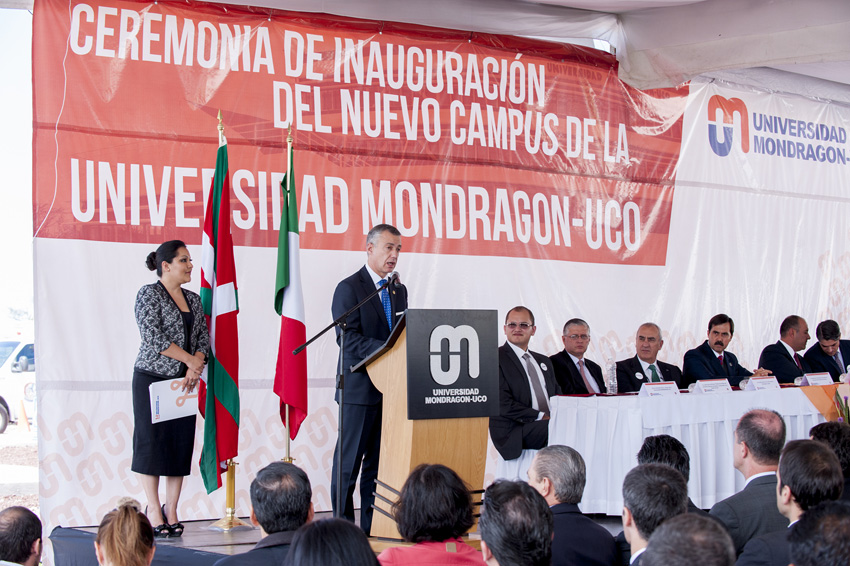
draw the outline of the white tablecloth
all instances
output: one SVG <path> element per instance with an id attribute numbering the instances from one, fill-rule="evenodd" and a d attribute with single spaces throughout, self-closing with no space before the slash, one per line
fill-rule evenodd
<path id="1" fill-rule="evenodd" d="M 549 443 L 571 446 L 582 454 L 587 466 L 587 482 L 580 508 L 585 513 L 622 514 L 622 482 L 627 472 L 637 464 L 637 454 L 645 437 L 660 434 L 668 434 L 680 440 L 690 453 L 689 493 L 696 506 L 708 508 L 743 488 L 744 478 L 733 466 L 733 432 L 739 418 L 751 408 L 767 408 L 776 410 L 784 417 L 787 428 L 787 440 L 807 438 L 811 427 L 825 420 L 800 389 L 792 388 L 773 391 L 738 391 L 722 394 L 683 394 L 675 396 L 641 397 L 634 396 L 562 397 L 552 398 Z"/>

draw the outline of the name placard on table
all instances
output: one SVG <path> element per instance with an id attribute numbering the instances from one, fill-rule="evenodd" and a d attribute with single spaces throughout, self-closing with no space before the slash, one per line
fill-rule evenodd
<path id="1" fill-rule="evenodd" d="M 827 372 L 821 373 L 810 373 L 804 374 L 801 384 L 802 386 L 833 385 L 834 383 L 831 375 Z"/>
<path id="2" fill-rule="evenodd" d="M 721 379 L 716 379 L 698 380 L 696 383 L 692 393 L 720 393 L 727 392 L 731 393 L 732 389 L 726 377 Z"/>
<path id="3" fill-rule="evenodd" d="M 763 390 L 780 389 L 779 381 L 773 376 L 754 376 L 750 377 L 745 390 L 750 391 Z"/>
<path id="4" fill-rule="evenodd" d="M 675 382 L 669 381 L 663 382 L 647 382 L 642 385 L 640 390 L 638 396 L 652 396 L 675 395 L 679 395 L 678 385 Z"/>

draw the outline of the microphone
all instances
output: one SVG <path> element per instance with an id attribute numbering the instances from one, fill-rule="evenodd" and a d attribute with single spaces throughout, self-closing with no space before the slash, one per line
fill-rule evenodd
<path id="1" fill-rule="evenodd" d="M 398 272 L 393 272 L 389 279 L 388 284 L 388 286 L 392 285 L 395 288 L 400 288 L 402 285 Z"/>

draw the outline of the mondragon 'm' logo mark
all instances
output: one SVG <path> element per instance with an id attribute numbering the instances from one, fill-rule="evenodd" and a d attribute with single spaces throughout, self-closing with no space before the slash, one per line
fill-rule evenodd
<path id="1" fill-rule="evenodd" d="M 727 156 L 731 151 L 734 138 L 734 116 L 737 112 L 740 121 L 741 147 L 743 153 L 748 153 L 750 144 L 748 110 L 744 102 L 737 98 L 728 99 L 718 95 L 714 95 L 708 101 L 708 133 L 709 143 L 714 153 L 721 157 Z M 718 109 L 722 111 L 722 123 L 717 123 L 717 113 Z M 718 136 L 718 125 L 722 125 L 722 142 Z"/>
<path id="2" fill-rule="evenodd" d="M 461 368 L 461 349 L 463 340 L 467 342 L 468 373 L 471 378 L 477 378 L 480 372 L 479 357 L 479 338 L 474 328 L 468 325 L 453 327 L 449 325 L 441 325 L 434 328 L 430 337 L 430 369 L 432 378 L 440 385 L 446 386 L 455 383 L 459 377 Z M 442 363 L 446 357 L 449 364 Z M 444 343 L 447 347 L 444 350 Z"/>

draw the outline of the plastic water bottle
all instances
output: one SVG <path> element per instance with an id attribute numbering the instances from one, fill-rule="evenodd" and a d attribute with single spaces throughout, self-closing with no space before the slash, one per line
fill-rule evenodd
<path id="1" fill-rule="evenodd" d="M 616 364 L 612 358 L 608 358 L 606 364 L 606 385 L 608 394 L 617 394 L 618 390 Z"/>

